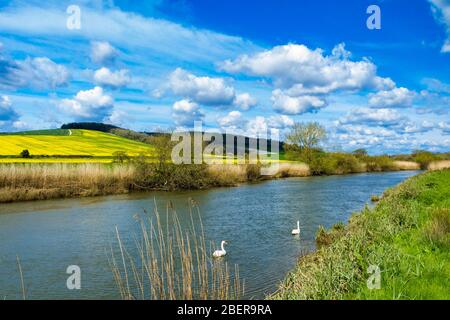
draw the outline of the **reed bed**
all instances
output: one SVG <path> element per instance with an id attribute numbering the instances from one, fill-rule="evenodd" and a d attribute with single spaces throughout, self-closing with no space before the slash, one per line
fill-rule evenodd
<path id="1" fill-rule="evenodd" d="M 279 163 L 279 166 L 277 176 L 282 177 L 302 177 L 309 176 L 312 174 L 308 165 L 303 163 L 283 162 L 284 163 Z"/>
<path id="2" fill-rule="evenodd" d="M 420 164 L 416 162 L 410 161 L 394 161 L 393 163 L 396 170 L 420 170 Z"/>
<path id="3" fill-rule="evenodd" d="M 445 169 L 450 168 L 450 160 L 443 160 L 441 161 L 437 161 L 431 162 L 428 166 L 428 170 L 433 171 Z"/>
<path id="4" fill-rule="evenodd" d="M 26 200 L 38 200 L 64 197 L 85 196 L 89 196 L 128 192 L 132 183 L 134 176 L 134 167 L 125 165 L 108 165 L 87 163 L 83 164 L 61 164 L 14 164 L 0 165 L 0 202 L 8 202 Z"/>
<path id="5" fill-rule="evenodd" d="M 247 181 L 247 165 L 227 164 L 213 164 L 208 166 L 208 173 L 212 180 L 216 181 L 218 184 L 226 186 L 227 185 L 234 185 L 237 183 L 243 183 Z"/>
<path id="6" fill-rule="evenodd" d="M 211 245 L 208 251 L 198 206 L 190 199 L 189 211 L 191 224 L 187 229 L 183 228 L 173 207 L 168 203 L 166 210 L 166 223 L 162 222 L 156 204 L 153 214 L 139 219 L 140 229 L 140 236 L 135 241 L 135 247 L 132 252 L 126 248 L 116 227 L 117 247 L 111 248 L 110 263 L 114 278 L 122 299 L 127 300 L 219 300 L 240 299 L 244 291 L 243 283 L 239 278 L 239 271 L 236 265 L 232 275 L 226 262 L 212 258 Z M 200 223 L 198 228 L 194 223 L 194 214 L 198 215 Z"/>

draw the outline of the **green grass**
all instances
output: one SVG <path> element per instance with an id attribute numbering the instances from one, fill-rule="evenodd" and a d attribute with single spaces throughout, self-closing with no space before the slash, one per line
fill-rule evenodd
<path id="1" fill-rule="evenodd" d="M 302 258 L 293 272 L 288 275 L 281 285 L 279 291 L 269 298 L 278 299 L 450 299 L 450 169 L 440 171 L 428 172 L 412 178 L 398 186 L 386 191 L 382 199 L 375 208 L 371 209 L 367 207 L 361 212 L 352 216 L 347 226 L 338 225 L 328 231 L 321 230 L 316 241 L 322 244 L 316 252 Z M 381 288 L 369 290 L 367 283 L 370 274 L 366 271 L 370 265 L 378 265 L 381 271 Z"/>
<path id="2" fill-rule="evenodd" d="M 19 134 L 0 135 L 0 156 L 18 156 L 22 150 L 27 149 L 32 156 L 67 156 L 112 157 L 114 152 L 121 151 L 126 153 L 131 156 L 135 156 L 141 153 L 151 154 L 154 150 L 152 146 L 139 142 L 116 136 L 112 134 L 95 131 L 74 129 L 69 132 L 69 130 L 46 130 L 27 132 L 23 132 Z M 35 159 L 40 162 L 45 161 L 45 159 Z"/>

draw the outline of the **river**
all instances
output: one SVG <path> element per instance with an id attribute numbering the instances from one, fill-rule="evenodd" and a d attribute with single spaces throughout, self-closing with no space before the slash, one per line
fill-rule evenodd
<path id="1" fill-rule="evenodd" d="M 369 173 L 341 176 L 295 178 L 268 181 L 256 184 L 247 184 L 234 188 L 222 188 L 197 191 L 140 193 L 92 198 L 67 199 L 6 204 L 0 204 L 0 299 L 16 299 L 22 296 L 17 260 L 17 255 L 20 259 L 28 299 L 115 299 L 119 297 L 108 261 L 108 250 L 115 241 L 115 226 L 117 226 L 125 243 L 132 243 L 138 233 L 137 215 L 143 214 L 144 210 L 153 211 L 155 198 L 159 208 L 164 208 L 169 200 L 176 208 L 182 225 L 189 224 L 188 199 L 193 198 L 198 202 L 207 240 L 219 245 L 221 240 L 228 240 L 226 261 L 230 265 L 239 264 L 240 278 L 245 280 L 245 298 L 262 298 L 276 289 L 277 285 L 294 266 L 299 256 L 306 251 L 314 249 L 314 238 L 319 225 L 329 227 L 338 221 L 347 222 L 351 213 L 362 209 L 373 194 L 380 194 L 388 188 L 419 172 L 415 171 L 401 171 L 384 173 Z M 77 265 L 81 268 L 82 290 L 68 290 L 66 286 L 66 268 L 70 265 Z M 290 233 L 300 220 L 302 237 L 294 237 Z"/>

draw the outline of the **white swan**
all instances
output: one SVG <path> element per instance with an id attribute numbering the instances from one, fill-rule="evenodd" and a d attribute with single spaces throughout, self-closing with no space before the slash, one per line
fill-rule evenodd
<path id="1" fill-rule="evenodd" d="M 291 234 L 294 235 L 299 235 L 300 233 L 300 225 L 298 220 L 297 223 L 297 228 L 292 230 Z"/>
<path id="2" fill-rule="evenodd" d="M 224 248 L 224 245 L 229 243 L 225 242 L 227 241 L 222 241 L 221 244 L 221 250 L 218 250 L 214 251 L 213 256 L 213 257 L 217 258 L 225 256 L 227 253 Z"/>

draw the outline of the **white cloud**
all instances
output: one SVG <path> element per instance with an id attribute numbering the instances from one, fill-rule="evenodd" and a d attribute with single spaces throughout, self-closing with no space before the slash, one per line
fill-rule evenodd
<path id="1" fill-rule="evenodd" d="M 246 111 L 255 106 L 256 106 L 257 102 L 256 98 L 253 97 L 249 94 L 247 93 L 237 94 L 236 96 L 233 103 L 237 106 L 241 108 L 242 110 Z"/>
<path id="2" fill-rule="evenodd" d="M 283 93 L 281 90 L 278 89 L 273 91 L 271 99 L 272 100 L 274 109 L 279 112 L 285 114 L 296 115 L 311 112 L 316 112 L 322 108 L 327 106 L 326 100 L 321 97 L 317 96 L 308 95 L 296 97 L 292 97 Z"/>
<path id="3" fill-rule="evenodd" d="M 180 126 L 193 126 L 195 120 L 201 120 L 204 116 L 200 109 L 198 104 L 188 100 L 184 99 L 174 103 L 173 108 L 173 112 L 172 114 L 176 124 Z"/>
<path id="4" fill-rule="evenodd" d="M 444 43 L 441 49 L 442 52 L 446 53 L 450 52 L 450 1 L 446 0 L 428 0 L 431 2 L 432 6 L 432 10 L 434 14 L 436 19 L 445 26 L 447 35 L 447 38 Z"/>
<path id="5" fill-rule="evenodd" d="M 234 74 L 242 73 L 251 76 L 266 78 L 271 80 L 275 88 L 272 94 L 273 107 L 278 112 L 288 114 L 300 114 L 310 112 L 315 112 L 327 106 L 326 95 L 339 91 L 357 91 L 365 89 L 374 90 L 388 90 L 395 87 L 395 83 L 389 78 L 383 78 L 377 75 L 377 66 L 367 59 L 356 61 L 350 61 L 351 53 L 345 49 L 345 44 L 337 44 L 330 55 L 325 55 L 322 49 L 311 50 L 304 45 L 290 44 L 279 46 L 251 55 L 242 55 L 234 60 L 227 60 L 220 65 L 221 70 Z"/>
<path id="6" fill-rule="evenodd" d="M 122 11 L 116 6 L 100 9 L 94 7 L 92 3 L 84 2 L 82 9 L 82 29 L 73 31 L 65 28 L 67 16 L 65 9 L 58 3 L 47 5 L 41 3 L 34 5 L 19 1 L 1 9 L 0 15 L 0 30 L 4 33 L 29 36 L 35 38 L 48 36 L 53 39 L 68 38 L 74 39 L 74 35 L 78 38 L 94 41 L 98 40 L 107 41 L 112 45 L 119 44 L 124 47 L 145 51 L 147 59 L 154 57 L 166 57 L 170 59 L 176 58 L 182 61 L 203 61 L 213 62 L 225 59 L 236 52 L 248 52 L 256 48 L 252 43 L 241 38 L 226 35 L 206 30 L 185 27 L 167 20 L 147 17 L 131 12 Z"/>
<path id="7" fill-rule="evenodd" d="M 450 94 L 450 84 L 446 83 L 443 82 L 437 79 L 431 78 L 426 78 L 421 82 L 424 83 L 426 85 L 428 90 L 433 92 L 444 93 Z"/>
<path id="8" fill-rule="evenodd" d="M 107 119 L 106 122 L 121 127 L 119 126 L 124 126 L 132 119 L 129 113 L 126 112 L 122 110 L 113 110 L 111 114 Z"/>
<path id="9" fill-rule="evenodd" d="M 227 115 L 223 117 L 218 119 L 218 123 L 222 128 L 227 130 L 227 132 L 231 132 L 252 137 L 264 136 L 270 133 L 269 130 L 272 129 L 277 129 L 282 130 L 288 128 L 294 124 L 294 120 L 289 117 L 285 115 L 278 115 L 267 117 L 257 116 L 253 118 L 247 120 L 242 118 L 242 113 L 238 111 L 230 111 Z"/>
<path id="10" fill-rule="evenodd" d="M 224 128 L 227 127 L 233 127 L 238 128 L 236 127 L 241 127 L 243 123 L 242 116 L 241 112 L 237 111 L 232 111 L 227 114 L 227 115 L 223 117 L 218 119 L 217 121 L 220 126 Z"/>
<path id="11" fill-rule="evenodd" d="M 450 134 L 450 123 L 448 122 L 440 122 L 439 125 L 439 129 L 440 129 L 446 134 Z"/>
<path id="12" fill-rule="evenodd" d="M 394 84 L 391 79 L 377 76 L 377 67 L 369 60 L 353 61 L 348 60 L 350 53 L 345 50 L 343 45 L 338 45 L 330 56 L 325 56 L 322 49 L 312 50 L 303 45 L 289 44 L 288 45 L 278 46 L 251 56 L 243 55 L 233 61 L 227 60 L 219 67 L 230 73 L 241 73 L 253 76 L 266 77 L 272 79 L 276 87 L 293 90 L 289 95 L 295 95 L 322 94 L 328 93 L 338 90 L 359 90 L 365 88 L 375 89 L 379 90 L 392 88 Z"/>
<path id="13" fill-rule="evenodd" d="M 70 77 L 69 72 L 65 66 L 56 63 L 46 57 L 28 58 L 24 60 L 9 60 L 0 56 L 0 87 L 13 88 L 27 88 L 50 89 L 54 89 L 58 87 L 67 85 Z"/>
<path id="14" fill-rule="evenodd" d="M 19 120 L 20 116 L 13 107 L 12 101 L 8 96 L 4 95 L 0 97 L 0 129 L 5 130 L 13 130 L 15 131 L 26 128 L 26 124 Z"/>
<path id="15" fill-rule="evenodd" d="M 5 95 L 2 95 L 0 101 L 0 121 L 5 122 L 10 122 L 15 121 L 19 119 L 19 117 L 15 110 L 13 109 L 12 104 L 12 103 L 9 97 Z"/>
<path id="16" fill-rule="evenodd" d="M 417 123 L 409 121 L 404 121 L 400 123 L 396 126 L 394 126 L 394 129 L 396 129 L 398 133 L 411 134 L 420 133 L 424 133 L 434 129 L 435 125 L 434 124 L 430 122 L 425 120 L 420 123 Z"/>
<path id="17" fill-rule="evenodd" d="M 201 104 L 208 105 L 231 105 L 235 98 L 235 92 L 234 88 L 226 84 L 225 80 L 221 78 L 201 77 L 196 76 L 182 69 L 178 68 L 169 76 L 169 81 L 166 87 L 174 94 Z"/>
<path id="18" fill-rule="evenodd" d="M 276 115 L 268 118 L 268 126 L 271 128 L 284 129 L 290 127 L 294 125 L 294 120 L 288 116 L 286 115 Z"/>
<path id="19" fill-rule="evenodd" d="M 97 85 L 109 87 L 115 89 L 119 88 L 124 87 L 131 81 L 129 74 L 129 70 L 123 69 L 113 72 L 105 67 L 103 67 L 95 71 L 94 76 L 94 80 Z"/>
<path id="20" fill-rule="evenodd" d="M 367 136 L 390 137 L 396 134 L 393 130 L 387 129 L 383 127 L 370 127 L 363 125 L 341 125 L 336 128 L 337 132 L 350 135 L 351 136 Z"/>
<path id="21" fill-rule="evenodd" d="M 118 52 L 109 42 L 105 41 L 94 41 L 92 42 L 91 43 L 91 58 L 94 63 L 101 64 L 108 64 L 113 62 L 117 56 Z"/>
<path id="22" fill-rule="evenodd" d="M 339 120 L 339 124 L 362 124 L 374 126 L 378 126 L 387 127 L 399 124 L 399 123 L 405 119 L 394 109 L 383 108 L 379 109 L 363 108 L 359 108 L 354 110 Z"/>
<path id="23" fill-rule="evenodd" d="M 78 119 L 85 119 L 102 121 L 106 118 L 110 116 L 113 108 L 114 102 L 113 98 L 109 95 L 105 93 L 101 87 L 96 86 L 92 89 L 78 92 L 76 96 L 72 99 L 63 99 L 58 106 L 65 112 L 76 117 Z"/>
<path id="24" fill-rule="evenodd" d="M 387 91 L 380 91 L 374 94 L 369 95 L 370 99 L 369 100 L 369 106 L 376 108 L 404 108 L 411 107 L 416 96 L 415 92 L 403 87 L 395 88 L 391 90 Z"/>
<path id="25" fill-rule="evenodd" d="M 420 102 L 420 106 L 417 110 L 418 114 L 429 113 L 434 113 L 442 115 L 447 114 L 450 110 L 449 105 L 450 107 L 450 96 L 443 94 L 440 92 L 433 92 L 425 90 L 422 90 L 418 98 Z"/>

